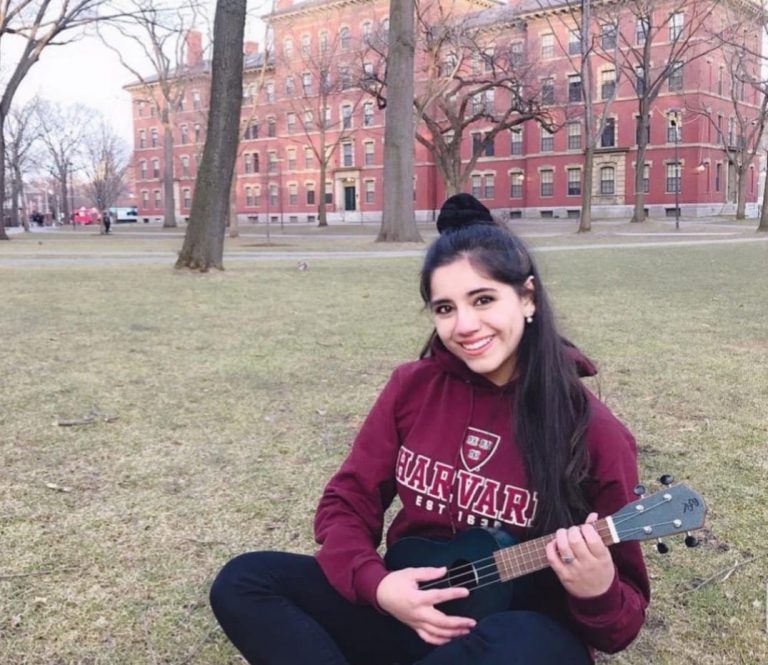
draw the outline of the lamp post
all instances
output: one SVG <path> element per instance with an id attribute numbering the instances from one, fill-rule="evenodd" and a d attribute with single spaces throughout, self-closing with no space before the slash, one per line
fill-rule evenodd
<path id="1" fill-rule="evenodd" d="M 679 199 L 680 195 L 682 173 L 679 161 L 678 148 L 680 137 L 680 109 L 670 109 L 670 122 L 674 130 L 674 151 L 675 173 L 675 229 L 679 231 L 680 217 Z"/>

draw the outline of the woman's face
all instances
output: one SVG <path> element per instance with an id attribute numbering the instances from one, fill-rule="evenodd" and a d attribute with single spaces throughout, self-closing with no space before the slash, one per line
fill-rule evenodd
<path id="1" fill-rule="evenodd" d="M 431 279 L 431 298 L 430 305 L 437 333 L 444 345 L 455 355 L 466 363 L 472 371 L 482 375 L 497 385 L 503 385 L 511 379 L 515 368 L 516 352 L 524 330 L 526 316 L 533 316 L 535 309 L 532 296 L 533 284 L 532 277 L 526 284 L 526 292 L 522 298 L 512 286 L 494 280 L 477 271 L 467 258 L 463 257 L 450 264 L 439 267 L 433 273 Z"/>

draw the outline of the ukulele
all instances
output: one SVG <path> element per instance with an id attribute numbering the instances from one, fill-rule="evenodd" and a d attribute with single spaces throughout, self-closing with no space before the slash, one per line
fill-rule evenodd
<path id="1" fill-rule="evenodd" d="M 498 529 L 472 528 L 461 532 L 448 542 L 409 536 L 396 542 L 383 557 L 387 568 L 392 571 L 410 567 L 447 567 L 447 572 L 443 577 L 419 584 L 421 589 L 442 588 L 461 586 L 470 589 L 471 593 L 465 598 L 446 602 L 436 606 L 448 614 L 480 619 L 490 614 L 509 609 L 513 598 L 513 580 L 550 566 L 544 548 L 553 538 L 553 534 L 518 543 L 514 536 Z M 608 546 L 627 541 L 658 539 L 658 552 L 665 553 L 668 547 L 659 539 L 664 536 L 690 531 L 703 526 L 706 506 L 702 498 L 685 484 L 669 485 L 672 476 L 662 476 L 662 482 L 668 479 L 667 487 L 628 504 L 610 516 L 592 523 L 603 542 Z M 688 547 L 695 547 L 699 541 L 688 532 L 685 542 Z M 646 491 L 641 485 L 637 490 Z"/>

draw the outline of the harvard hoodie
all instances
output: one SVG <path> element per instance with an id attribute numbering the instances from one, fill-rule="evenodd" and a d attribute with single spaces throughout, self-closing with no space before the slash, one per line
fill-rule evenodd
<path id="1" fill-rule="evenodd" d="M 514 440 L 510 407 L 514 382 L 500 387 L 472 371 L 436 339 L 430 357 L 397 367 L 366 419 L 345 461 L 326 486 L 315 517 L 315 538 L 321 546 L 315 556 L 332 586 L 349 601 L 376 606 L 376 588 L 388 572 L 377 549 L 382 539 L 384 514 L 396 495 L 402 505 L 387 531 L 387 546 L 408 535 L 447 539 L 458 531 L 475 526 L 501 527 L 521 540 L 528 540 L 538 501 L 529 484 L 523 458 Z M 537 594 L 534 608 L 569 626 L 590 647 L 611 653 L 624 649 L 640 631 L 649 597 L 648 579 L 638 542 L 626 542 L 610 547 L 617 573 L 610 588 L 598 598 L 580 599 L 568 595 L 551 570 L 536 573 Z M 594 395 L 588 392 L 590 419 L 586 433 L 590 479 L 586 495 L 592 510 L 604 518 L 636 498 L 632 490 L 637 484 L 636 453 L 633 436 Z M 583 373 L 594 373 L 594 367 L 573 348 L 567 353 Z"/>

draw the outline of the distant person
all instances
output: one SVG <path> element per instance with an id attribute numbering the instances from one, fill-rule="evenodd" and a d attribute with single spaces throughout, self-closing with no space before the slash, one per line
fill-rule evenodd
<path id="1" fill-rule="evenodd" d="M 341 468 L 328 482 L 315 513 L 315 538 L 321 546 L 314 556 L 268 551 L 245 553 L 231 560 L 219 573 L 211 589 L 211 606 L 226 635 L 251 664 L 402 665 L 590 665 L 595 649 L 612 653 L 624 649 L 641 630 L 649 597 L 649 582 L 638 542 L 622 542 L 609 550 L 593 523 L 636 499 L 636 444 L 630 432 L 581 382 L 579 376 L 596 372 L 591 362 L 558 334 L 546 291 L 528 250 L 514 234 L 496 223 L 486 207 L 467 193 L 446 200 L 437 221 L 439 236 L 430 246 L 421 269 L 420 291 L 435 327 L 419 359 L 396 368 L 363 424 Z M 469 587 L 494 582 L 494 566 L 473 566 L 469 575 L 442 567 L 437 557 L 403 556 L 403 546 L 424 551 L 423 540 L 400 540 L 412 536 L 446 541 L 473 526 L 491 527 L 498 533 L 468 532 L 462 536 L 515 538 L 524 541 L 542 537 L 533 547 L 542 571 L 528 577 L 528 589 L 517 596 L 502 590 L 499 604 L 485 612 L 450 612 L 442 603 L 469 597 Z M 401 565 L 388 566 L 378 552 L 388 509 L 397 496 L 400 509 L 387 531 L 387 546 L 401 549 Z"/>
<path id="2" fill-rule="evenodd" d="M 111 215 L 108 210 L 104 210 L 102 214 L 102 222 L 104 226 L 105 231 L 106 235 L 110 233 L 111 223 Z"/>
<path id="3" fill-rule="evenodd" d="M 40 227 L 44 226 L 44 216 L 38 211 L 34 211 L 31 216 L 31 221 Z"/>

